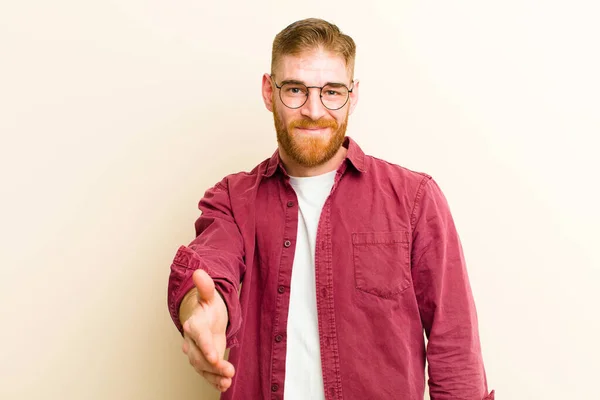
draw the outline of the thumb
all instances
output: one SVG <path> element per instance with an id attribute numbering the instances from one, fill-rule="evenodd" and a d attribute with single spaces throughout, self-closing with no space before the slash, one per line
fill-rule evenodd
<path id="1" fill-rule="evenodd" d="M 198 302 L 209 302 L 213 300 L 215 289 L 214 280 L 203 270 L 199 269 L 193 272 L 193 281 L 197 289 L 198 293 Z"/>

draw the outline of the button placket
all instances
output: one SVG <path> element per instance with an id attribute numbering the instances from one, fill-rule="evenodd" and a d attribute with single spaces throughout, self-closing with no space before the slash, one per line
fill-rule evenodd
<path id="1" fill-rule="evenodd" d="M 283 249 L 281 250 L 280 269 L 278 276 L 276 289 L 278 294 L 276 304 L 276 314 L 274 318 L 273 331 L 271 350 L 272 351 L 271 384 L 272 400 L 280 399 L 283 394 L 283 387 L 277 383 L 284 381 L 285 355 L 285 341 L 286 335 L 285 330 L 286 322 L 285 315 L 282 315 L 286 302 L 288 301 L 286 293 L 289 287 L 290 281 L 289 271 L 291 271 L 293 259 L 294 240 L 296 240 L 298 211 L 297 203 L 294 190 L 288 182 L 284 182 L 285 195 L 282 199 L 282 206 L 285 220 L 284 229 L 282 237 L 283 241 Z"/>
<path id="2" fill-rule="evenodd" d="M 324 321 L 319 327 L 319 333 L 322 337 L 321 343 L 326 349 L 322 354 L 323 383 L 327 400 L 335 400 L 342 397 L 342 392 L 339 365 L 339 352 L 337 342 L 337 336 L 335 320 L 334 306 L 333 267 L 331 241 L 331 196 L 324 204 L 317 232 L 317 243 L 315 257 L 315 274 L 317 289 L 317 311 L 319 315 L 319 319 Z"/>

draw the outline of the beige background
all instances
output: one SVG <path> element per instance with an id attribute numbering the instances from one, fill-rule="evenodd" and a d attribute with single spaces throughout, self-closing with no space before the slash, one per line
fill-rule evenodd
<path id="1" fill-rule="evenodd" d="M 356 74 L 361 81 L 361 100 L 348 130 L 366 152 L 434 176 L 448 196 L 463 242 L 480 317 L 480 331 L 490 386 L 505 400 L 595 398 L 594 383 L 598 380 L 600 283 L 598 157 L 600 126 L 598 38 L 598 8 L 595 1 L 408 1 L 323 2 L 139 1 L 4 1 L 0 7 L 0 315 L 0 399 L 214 399 L 216 395 L 189 367 L 166 309 L 166 286 L 170 262 L 178 246 L 192 240 L 197 202 L 205 190 L 227 173 L 250 169 L 276 148 L 271 115 L 265 110 L 260 97 L 261 74 L 268 71 L 272 37 L 290 22 L 310 15 L 329 19 L 353 36 L 358 46 Z"/>

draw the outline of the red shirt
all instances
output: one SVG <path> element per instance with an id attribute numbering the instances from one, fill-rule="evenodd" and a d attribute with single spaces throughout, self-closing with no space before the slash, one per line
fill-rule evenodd
<path id="1" fill-rule="evenodd" d="M 439 187 L 429 175 L 411 171 L 364 154 L 352 139 L 346 138 L 347 156 L 337 171 L 333 188 L 323 208 L 317 231 L 315 255 L 317 307 L 325 399 L 386 399 L 423 400 L 425 384 L 425 360 L 429 363 L 429 386 L 431 400 L 491 400 L 495 393 L 488 393 L 480 346 L 476 312 L 460 242 L 448 205 Z M 282 399 L 285 372 L 286 334 L 292 265 L 294 257 L 298 218 L 297 198 L 277 152 L 251 171 L 230 175 L 206 192 L 199 204 L 202 214 L 196 222 L 196 239 L 187 247 L 180 247 L 171 266 L 168 290 L 168 305 L 172 319 L 181 332 L 177 310 L 185 294 L 193 287 L 192 272 L 201 267 L 213 278 L 227 305 L 230 317 L 227 333 L 229 360 L 237 369 L 232 385 L 221 397 L 230 400 Z"/>

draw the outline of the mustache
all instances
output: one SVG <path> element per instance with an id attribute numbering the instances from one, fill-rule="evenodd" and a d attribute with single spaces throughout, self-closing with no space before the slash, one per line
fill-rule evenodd
<path id="1" fill-rule="evenodd" d="M 294 120 L 289 123 L 288 129 L 290 130 L 294 128 L 307 129 L 320 129 L 331 128 L 334 130 L 338 130 L 338 124 L 336 120 L 322 119 L 316 120 L 304 119 L 299 120 Z"/>

